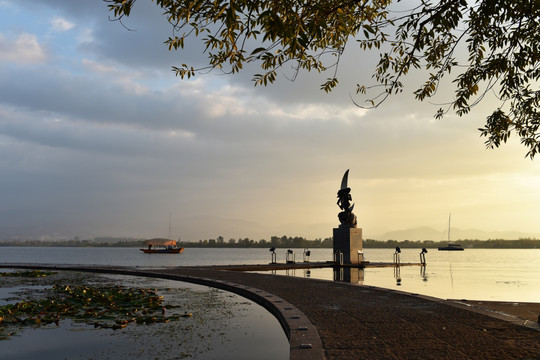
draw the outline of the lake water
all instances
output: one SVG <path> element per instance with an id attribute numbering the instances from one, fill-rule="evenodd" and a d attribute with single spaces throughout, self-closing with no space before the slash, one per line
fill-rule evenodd
<path id="1" fill-rule="evenodd" d="M 353 282 L 368 285 L 432 296 L 445 299 L 459 299 L 528 302 L 540 302 L 540 249 L 469 249 L 451 252 L 429 249 L 426 255 L 427 265 L 425 270 L 418 266 L 402 266 L 398 269 L 392 268 L 367 268 L 352 274 Z M 250 264 L 268 264 L 271 260 L 271 255 L 268 249 L 194 248 L 186 248 L 181 255 L 159 255 L 145 254 L 134 248 L 80 248 L 0 247 L 0 263 L 78 264 L 132 266 L 143 268 L 205 265 Z M 301 270 L 276 272 L 277 275 L 307 277 L 330 280 L 336 277 L 331 269 L 314 269 L 310 271 Z M 392 262 L 394 249 L 364 249 L 365 259 L 374 262 Z M 311 253 L 309 260 L 314 262 L 332 260 L 332 249 L 310 249 Z M 419 249 L 402 249 L 401 262 L 419 262 Z M 286 249 L 276 249 L 277 263 L 285 263 Z M 297 262 L 303 261 L 303 249 L 292 249 Z"/>
<path id="2" fill-rule="evenodd" d="M 260 306 L 236 295 L 195 285 L 165 280 L 118 277 L 120 283 L 131 287 L 138 280 L 145 286 L 152 286 L 170 292 L 173 298 L 179 298 L 175 291 L 190 289 L 200 293 L 187 294 L 187 303 L 194 304 L 213 296 L 220 304 L 218 308 L 224 310 L 213 314 L 205 307 L 199 309 L 194 305 L 193 312 L 208 315 L 211 321 L 201 318 L 193 328 L 179 327 L 174 324 L 154 325 L 149 329 L 133 327 L 114 332 L 90 328 L 84 324 L 65 322 L 59 327 L 54 326 L 24 330 L 9 340 L 0 341 L 1 358 L 12 360 L 39 357 L 43 359 L 71 358 L 84 359 L 145 359 L 157 356 L 161 359 L 176 359 L 185 355 L 195 359 L 217 358 L 222 359 L 287 359 L 289 355 L 289 344 L 277 320 Z M 448 299 L 460 299 L 527 302 L 540 302 L 540 249 L 513 250 L 469 249 L 462 252 L 440 252 L 435 249 L 428 249 L 426 267 L 408 266 L 380 268 L 350 269 L 351 273 L 322 269 L 277 271 L 275 275 L 323 279 L 330 281 L 344 281 Z M 179 255 L 147 255 L 134 248 L 78 248 L 0 247 L 0 265 L 10 263 L 68 264 L 134 266 L 142 269 L 182 266 L 242 264 L 269 264 L 272 254 L 266 249 L 217 249 L 187 248 Z M 366 260 L 373 262 L 392 262 L 395 249 L 363 249 Z M 310 261 L 315 262 L 332 260 L 332 249 L 311 249 Z M 400 256 L 402 263 L 419 262 L 419 249 L 402 249 Z M 286 249 L 276 249 L 277 263 L 286 262 Z M 14 290 L 0 286 L 0 302 Z M 293 249 L 296 262 L 303 262 L 303 249 Z M 232 315 L 219 320 L 224 311 Z"/>
<path id="3" fill-rule="evenodd" d="M 131 324 L 120 330 L 96 328 L 84 320 L 61 319 L 58 325 L 52 324 L 40 326 L 0 327 L 0 360 L 18 360 L 35 359 L 46 360 L 69 359 L 113 359 L 117 360 L 150 359 L 170 360 L 186 358 L 197 359 L 250 360 L 254 358 L 268 360 L 289 359 L 289 343 L 276 318 L 260 306 L 235 294 L 198 285 L 168 280 L 116 275 L 96 275 L 89 280 L 102 286 L 106 284 L 121 284 L 125 287 L 157 289 L 167 307 L 167 315 L 191 313 L 192 317 L 185 317 L 166 323 L 145 325 Z M 45 278 L 27 279 L 29 283 L 39 283 L 46 279 L 64 284 L 77 284 L 89 278 L 87 273 L 58 272 Z M 10 289 L 17 301 L 27 297 L 26 292 L 35 293 L 37 286 L 24 286 Z M 2 334 L 14 332 L 7 340 L 2 339 Z M 0 285 L 5 284 L 8 279 L 0 277 Z"/>
<path id="4" fill-rule="evenodd" d="M 189 312 L 194 316 L 168 323 L 145 325 L 131 324 L 125 328 L 118 330 L 95 328 L 83 322 L 62 319 L 58 325 L 52 324 L 41 326 L 0 328 L 0 360 L 40 359 L 45 360 L 68 359 L 112 359 L 121 360 L 144 359 L 223 359 L 236 360 L 263 359 L 272 360 L 289 358 L 289 342 L 277 319 L 261 306 L 238 295 L 198 285 L 168 280 L 128 276 L 96 274 L 89 279 L 100 284 L 111 281 L 126 287 L 156 288 L 165 299 L 165 304 L 179 307 L 180 313 Z M 104 248 L 50 248 L 0 247 L 0 271 L 17 271 L 1 269 L 3 263 L 75 264 L 128 265 L 150 267 L 171 266 L 175 261 L 188 258 L 181 255 L 143 255 L 138 249 Z M 38 291 L 51 286 L 40 286 L 41 279 L 0 277 L 0 305 L 26 300 Z M 79 275 L 88 279 L 88 274 L 75 275 L 67 279 L 57 277 L 71 272 L 60 272 L 43 279 L 54 278 L 49 281 L 75 285 L 84 280 L 77 280 Z M 3 335 L 15 332 L 6 340 L 2 339 Z"/>

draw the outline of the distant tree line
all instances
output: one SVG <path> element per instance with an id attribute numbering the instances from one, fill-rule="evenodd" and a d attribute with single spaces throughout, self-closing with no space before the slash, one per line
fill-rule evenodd
<path id="1" fill-rule="evenodd" d="M 512 240 L 497 239 L 481 240 L 476 240 L 468 239 L 455 241 L 466 248 L 497 249 L 517 249 L 521 248 L 530 249 L 536 249 L 540 248 L 540 239 L 522 238 L 524 239 Z M 435 248 L 448 245 L 447 241 L 433 241 L 429 240 L 419 241 L 412 241 L 408 240 L 400 241 L 393 240 L 381 241 L 369 239 L 363 240 L 363 247 L 368 248 L 393 248 L 398 246 L 401 248 Z"/>
<path id="2" fill-rule="evenodd" d="M 302 237 L 272 236 L 270 241 L 263 239 L 256 241 L 248 238 L 230 239 L 227 241 L 220 235 L 217 239 L 201 240 L 197 242 L 180 242 L 178 246 L 187 247 L 204 247 L 213 248 L 217 247 L 240 248 L 262 248 L 266 247 L 287 248 L 332 248 L 333 244 L 333 237 L 322 239 L 308 240 Z M 511 240 L 498 239 L 488 240 L 459 240 L 459 244 L 467 248 L 481 248 L 485 249 L 494 248 L 504 249 L 519 248 L 535 249 L 540 248 L 540 239 L 523 238 L 525 239 Z M 394 248 L 398 246 L 401 248 L 435 248 L 448 245 L 446 241 L 434 241 L 430 240 L 418 241 L 414 241 L 406 240 L 402 241 L 392 240 L 383 241 L 370 239 L 365 239 L 363 242 L 363 248 Z"/>
<path id="3" fill-rule="evenodd" d="M 272 236 L 269 241 L 264 239 L 258 240 L 243 238 L 225 240 L 221 235 L 214 239 L 200 240 L 196 242 L 178 242 L 179 247 L 194 248 L 268 248 L 272 247 L 279 248 L 333 248 L 333 237 L 322 239 L 308 240 L 302 237 Z M 89 240 L 80 240 L 76 239 L 66 240 L 0 240 L 0 246 L 23 246 L 46 247 L 142 247 L 144 239 L 128 238 L 111 238 L 97 238 Z M 468 239 L 455 241 L 466 248 L 499 249 L 540 249 L 540 239 L 530 238 L 523 238 L 516 240 L 493 239 L 487 240 L 476 240 Z M 394 248 L 398 246 L 402 248 L 435 248 L 448 245 L 446 241 L 433 241 L 429 240 L 419 241 L 406 240 L 402 241 L 392 240 L 383 241 L 370 239 L 364 239 L 363 248 Z"/>
<path id="4" fill-rule="evenodd" d="M 332 248 L 332 238 L 309 240 L 302 237 L 272 236 L 269 241 L 263 239 L 256 241 L 248 238 L 230 239 L 226 241 L 221 235 L 216 239 L 200 240 L 197 242 L 179 242 L 178 245 L 182 247 L 190 247 L 229 248 L 264 248 L 268 247 L 285 248 Z"/>
<path id="5" fill-rule="evenodd" d="M 63 240 L 38 240 L 34 239 L 26 240 L 0 240 L 0 246 L 16 246 L 39 247 L 138 247 L 142 246 L 144 239 L 124 238 L 96 238 L 94 239 L 88 239 L 80 240 L 75 239 Z"/>

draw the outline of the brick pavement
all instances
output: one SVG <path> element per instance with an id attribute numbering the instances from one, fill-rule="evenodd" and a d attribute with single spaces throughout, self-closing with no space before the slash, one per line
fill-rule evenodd
<path id="1" fill-rule="evenodd" d="M 239 272 L 202 269 L 178 268 L 160 271 L 172 274 L 225 280 L 263 290 L 279 297 L 294 305 L 305 314 L 317 329 L 321 339 L 325 358 L 329 360 L 334 359 L 493 359 L 540 359 L 540 331 L 521 326 L 489 316 L 450 305 L 446 302 L 433 300 L 389 290 L 321 280 Z"/>

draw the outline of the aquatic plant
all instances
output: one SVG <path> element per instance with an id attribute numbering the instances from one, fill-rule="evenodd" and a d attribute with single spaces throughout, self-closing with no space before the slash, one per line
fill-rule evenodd
<path id="1" fill-rule="evenodd" d="M 208 359 L 215 358 L 243 358 L 246 353 L 265 348 L 261 344 L 256 345 L 257 326 L 263 321 L 262 313 L 249 315 L 253 310 L 253 304 L 234 294 L 215 289 L 175 281 L 118 275 L 93 274 L 71 271 L 58 271 L 57 275 L 37 278 L 17 277 L 0 277 L 0 286 L 6 290 L 0 298 L 1 304 L 21 302 L 29 303 L 33 300 L 54 300 L 58 308 L 72 306 L 73 315 L 55 317 L 57 313 L 51 305 L 52 318 L 48 319 L 45 314 L 34 316 L 23 323 L 0 324 L 0 338 L 9 339 L 0 343 L 0 359 L 9 352 L 18 354 L 22 342 L 25 350 L 38 351 L 45 346 L 49 351 L 49 344 L 39 343 L 42 337 L 54 338 L 55 346 L 54 358 L 81 358 L 96 359 L 105 358 L 122 360 L 145 359 L 159 359 L 168 360 L 188 358 Z M 137 306 L 138 311 L 126 316 L 119 311 L 107 314 L 100 314 L 112 301 L 118 309 L 124 308 L 116 285 L 121 285 L 125 296 L 131 291 L 134 299 L 139 289 L 144 289 L 147 296 L 155 295 L 158 299 L 152 302 L 156 307 Z M 89 339 L 75 347 L 70 346 L 82 337 Z M 100 294 L 104 295 L 104 305 L 97 304 Z M 70 302 L 61 301 L 72 296 L 77 299 Z M 17 316 L 22 320 L 29 318 L 23 313 Z M 170 319 L 159 322 L 164 315 Z M 265 358 L 254 354 L 251 358 Z M 93 299 L 88 303 L 87 296 Z"/>
<path id="2" fill-rule="evenodd" d="M 177 320 L 183 317 L 191 317 L 192 313 L 166 315 L 167 306 L 164 304 L 163 297 L 158 294 L 156 289 L 130 288 L 119 286 L 86 286 L 54 285 L 51 292 L 45 299 L 25 300 L 12 304 L 0 306 L 0 328 L 10 325 L 31 326 L 41 326 L 53 323 L 59 325 L 60 320 L 67 318 L 82 320 L 95 327 L 115 329 L 125 328 L 129 323 L 145 324 L 162 323 Z M 0 337 L 6 339 L 11 333 Z"/>
<path id="3" fill-rule="evenodd" d="M 29 270 L 31 271 L 15 272 L 0 272 L 0 277 L 20 277 L 33 278 L 37 278 L 44 277 L 52 275 L 57 274 L 56 272 L 37 270 Z"/>

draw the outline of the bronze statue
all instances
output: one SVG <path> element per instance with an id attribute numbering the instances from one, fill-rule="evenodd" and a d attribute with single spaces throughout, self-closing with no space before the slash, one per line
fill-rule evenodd
<path id="1" fill-rule="evenodd" d="M 341 187 L 337 194 L 338 199 L 337 204 L 343 212 L 338 213 L 338 218 L 341 224 L 340 227 L 357 228 L 357 217 L 353 214 L 354 204 L 350 205 L 352 198 L 350 194 L 351 189 L 347 186 L 349 169 L 347 170 L 344 175 L 342 180 Z"/>

